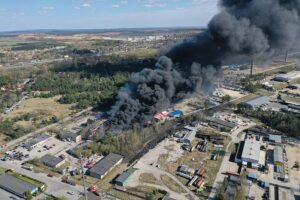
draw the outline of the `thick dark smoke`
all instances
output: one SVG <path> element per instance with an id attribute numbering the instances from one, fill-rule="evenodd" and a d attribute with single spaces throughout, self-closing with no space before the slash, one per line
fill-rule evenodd
<path id="1" fill-rule="evenodd" d="M 221 65 L 242 62 L 248 62 L 254 58 L 256 62 L 267 60 L 293 47 L 298 44 L 299 31 L 300 25 L 300 0 L 220 0 L 221 12 L 212 18 L 206 31 L 201 33 L 192 40 L 178 44 L 172 48 L 159 59 L 154 70 L 149 69 L 145 69 L 140 72 L 133 75 L 130 80 L 120 91 L 117 97 L 117 101 L 109 113 L 111 123 L 115 126 L 121 128 L 128 128 L 133 122 L 144 123 L 152 118 L 154 114 L 169 107 L 175 102 L 184 98 L 196 92 L 210 92 L 214 88 L 214 84 L 221 75 Z"/>

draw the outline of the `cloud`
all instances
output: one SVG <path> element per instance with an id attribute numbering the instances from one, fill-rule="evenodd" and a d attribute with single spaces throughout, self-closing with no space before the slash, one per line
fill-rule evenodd
<path id="1" fill-rule="evenodd" d="M 121 5 L 115 4 L 111 6 L 114 8 L 119 8 L 120 6 Z"/>
<path id="2" fill-rule="evenodd" d="M 127 4 L 129 2 L 127 0 L 123 0 L 119 2 L 122 4 Z"/>
<path id="3" fill-rule="evenodd" d="M 91 7 L 91 4 L 89 3 L 84 3 L 80 6 L 84 7 L 88 8 L 86 7 Z"/>
<path id="4" fill-rule="evenodd" d="M 53 6 L 46 6 L 44 7 L 43 7 L 39 10 L 38 11 L 39 14 L 47 14 L 56 8 L 52 7 Z"/>
<path id="5" fill-rule="evenodd" d="M 144 4 L 144 6 L 149 8 L 156 7 L 165 7 L 168 5 L 165 3 L 163 3 L 159 0 L 142 0 L 142 1 Z"/>

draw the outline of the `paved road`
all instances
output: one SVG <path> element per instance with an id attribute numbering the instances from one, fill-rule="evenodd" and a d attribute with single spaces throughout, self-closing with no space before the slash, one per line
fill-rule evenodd
<path id="1" fill-rule="evenodd" d="M 238 137 L 238 134 L 247 129 L 255 125 L 255 123 L 252 123 L 246 126 L 241 126 L 237 129 L 231 133 L 231 140 L 228 144 L 226 148 L 226 152 L 225 156 L 224 156 L 220 167 L 214 182 L 211 193 L 210 194 L 208 199 L 211 200 L 215 199 L 217 193 L 217 189 L 219 186 L 223 181 L 226 176 L 227 175 L 221 174 L 226 171 L 226 166 L 227 168 L 228 164 L 231 153 L 229 150 L 231 144 L 237 143 L 239 141 L 237 135 Z"/>
<path id="2" fill-rule="evenodd" d="M 15 162 L 5 161 L 0 161 L 1 166 L 9 169 L 13 169 L 17 172 L 33 178 L 47 184 L 47 188 L 45 192 L 47 194 L 51 194 L 57 196 L 64 196 L 71 200 L 75 200 L 80 198 L 80 193 L 83 192 L 83 187 L 79 185 L 75 186 L 72 186 L 68 184 L 61 182 L 61 178 L 59 177 L 49 177 L 45 174 L 39 173 L 35 173 L 19 167 L 20 166 L 14 163 Z M 73 191 L 75 195 L 70 195 L 66 193 L 69 191 Z"/>

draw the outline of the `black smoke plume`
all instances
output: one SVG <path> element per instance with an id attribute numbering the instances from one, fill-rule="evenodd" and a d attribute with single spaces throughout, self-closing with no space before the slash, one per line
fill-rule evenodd
<path id="1" fill-rule="evenodd" d="M 220 13 L 213 17 L 208 26 L 207 30 L 199 34 L 192 40 L 175 45 L 159 59 L 154 70 L 150 69 L 145 69 L 140 72 L 133 75 L 128 83 L 119 91 L 116 102 L 109 112 L 110 117 L 110 121 L 114 126 L 122 128 L 128 128 L 133 122 L 144 123 L 152 118 L 154 114 L 169 107 L 175 102 L 180 100 L 196 92 L 210 92 L 214 87 L 214 83 L 222 74 L 220 65 L 242 62 L 249 62 L 253 59 L 257 62 L 272 59 L 273 56 L 280 54 L 298 44 L 299 31 L 300 25 L 300 0 L 221 0 L 220 5 L 221 9 Z"/>

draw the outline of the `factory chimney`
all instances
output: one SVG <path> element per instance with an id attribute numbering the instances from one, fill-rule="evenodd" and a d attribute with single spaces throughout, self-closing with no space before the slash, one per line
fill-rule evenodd
<path id="1" fill-rule="evenodd" d="M 289 61 L 288 60 L 288 50 L 286 50 L 285 55 L 285 62 Z"/>
<path id="2" fill-rule="evenodd" d="M 254 60 L 253 58 L 251 61 L 251 65 L 250 68 L 251 66 L 250 71 L 250 76 L 251 78 L 253 74 Z"/>

